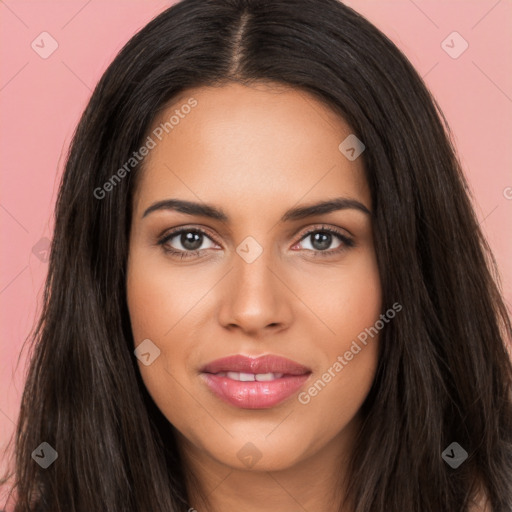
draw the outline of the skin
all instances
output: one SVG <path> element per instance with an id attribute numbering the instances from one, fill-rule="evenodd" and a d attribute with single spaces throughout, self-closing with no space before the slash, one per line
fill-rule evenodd
<path id="1" fill-rule="evenodd" d="M 373 382 L 378 358 L 378 335 L 373 338 L 307 405 L 300 404 L 295 394 L 271 409 L 240 409 L 222 401 L 208 389 L 200 377 L 200 368 L 210 361 L 237 353 L 253 357 L 274 353 L 310 367 L 313 372 L 301 391 L 307 390 L 345 352 L 364 329 L 375 324 L 381 313 L 381 287 L 373 241 L 371 216 L 352 207 L 299 220 L 279 222 L 285 210 L 339 197 L 355 199 L 371 211 L 371 199 L 361 157 L 350 162 L 337 147 L 352 131 L 342 118 L 307 92 L 273 84 L 259 84 L 249 86 L 237 84 L 190 89 L 179 97 L 155 120 L 154 129 L 192 96 L 199 103 L 147 155 L 134 197 L 127 280 L 127 296 L 135 346 L 149 338 L 160 350 L 160 355 L 148 366 L 138 362 L 142 378 L 153 400 L 174 428 L 187 471 L 195 475 L 207 501 L 190 485 L 190 507 L 210 512 L 238 510 L 287 512 L 299 510 L 330 512 L 342 502 L 346 462 L 361 424 L 360 408 Z M 157 241 L 176 227 L 200 228 L 208 232 L 197 245 L 202 252 L 185 259 L 168 254 Z M 229 218 L 227 222 L 170 210 L 157 210 L 143 217 L 145 210 L 156 202 L 171 198 L 207 203 L 223 210 Z M 354 241 L 355 247 L 348 247 L 334 235 L 323 251 L 312 235 L 303 236 L 309 228 L 334 228 Z M 264 250 L 256 260 L 249 264 L 235 250 L 250 235 Z M 236 453 L 249 442 L 256 447 L 249 450 L 262 457 L 250 468 Z M 167 247 L 186 252 L 179 234 L 167 242 Z"/>

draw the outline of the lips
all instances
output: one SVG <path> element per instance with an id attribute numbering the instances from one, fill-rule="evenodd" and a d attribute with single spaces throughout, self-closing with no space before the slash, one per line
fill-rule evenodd
<path id="1" fill-rule="evenodd" d="M 213 361 L 202 368 L 202 373 L 208 373 L 215 374 L 223 372 L 235 372 L 249 374 L 266 374 L 270 373 L 288 375 L 303 375 L 311 372 L 311 369 L 296 362 L 280 356 L 271 355 L 267 355 L 256 358 L 252 358 L 240 355 L 235 355 Z"/>
<path id="2" fill-rule="evenodd" d="M 252 358 L 240 355 L 235 355 L 213 361 L 202 368 L 201 377 L 209 389 L 219 398 L 235 407 L 247 409 L 267 409 L 280 403 L 300 389 L 311 374 L 311 369 L 292 360 L 273 355 L 268 355 L 257 358 Z"/>

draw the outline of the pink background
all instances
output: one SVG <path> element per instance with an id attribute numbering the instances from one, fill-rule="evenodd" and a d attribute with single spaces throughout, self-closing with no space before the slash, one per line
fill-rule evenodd
<path id="1" fill-rule="evenodd" d="M 34 1 L 8 0 L 0 2 L 0 91 L 2 168 L 0 194 L 0 227 L 2 238 L 0 285 L 1 344 L 0 375 L 0 449 L 4 448 L 13 431 L 18 412 L 25 374 L 25 351 L 17 369 L 16 364 L 23 342 L 33 326 L 39 310 L 47 267 L 44 248 L 52 232 L 54 203 L 66 150 L 76 123 L 99 77 L 126 41 L 139 29 L 173 2 L 158 0 L 101 0 Z M 512 2 L 508 0 L 394 0 L 349 0 L 348 4 L 364 15 L 391 38 L 405 53 L 430 87 L 450 123 L 461 160 L 475 198 L 475 208 L 500 268 L 504 294 L 509 305 L 512 297 L 512 144 L 512 77 L 510 59 L 512 52 Z M 455 60 L 440 45 L 455 30 L 470 46 Z M 45 60 L 31 48 L 32 41 L 48 50 L 50 39 L 41 44 L 41 32 L 48 32 L 58 43 L 58 49 Z M 462 49 L 464 43 L 457 35 L 446 40 L 452 53 Z"/>

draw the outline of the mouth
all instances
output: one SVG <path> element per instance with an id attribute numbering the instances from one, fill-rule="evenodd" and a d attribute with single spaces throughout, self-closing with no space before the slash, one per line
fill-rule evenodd
<path id="1" fill-rule="evenodd" d="M 257 374 L 230 371 L 226 372 L 221 372 L 214 374 L 220 377 L 226 377 L 233 380 L 244 382 L 252 382 L 256 381 L 261 382 L 271 381 L 282 378 L 285 375 L 282 373 L 259 373 Z"/>
<path id="2" fill-rule="evenodd" d="M 236 407 L 246 409 L 265 409 L 273 407 L 287 399 L 301 388 L 312 373 L 311 369 L 294 361 L 280 356 L 268 355 L 257 358 L 252 358 L 240 355 L 236 355 L 213 361 L 202 368 L 200 375 L 203 381 L 211 392 L 220 399 Z"/>

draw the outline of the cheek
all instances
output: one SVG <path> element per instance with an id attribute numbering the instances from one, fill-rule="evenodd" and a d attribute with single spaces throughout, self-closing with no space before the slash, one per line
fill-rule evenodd
<path id="1" fill-rule="evenodd" d="M 188 373 L 191 369 L 190 357 L 194 352 L 191 348 L 191 326 L 200 323 L 201 307 L 200 298 L 206 294 L 209 280 L 197 273 L 177 272 L 164 262 L 158 260 L 142 249 L 134 247 L 130 254 L 127 269 L 127 302 L 135 348 L 148 339 L 158 347 L 159 355 L 147 366 L 138 359 L 138 366 L 143 381 L 149 393 L 160 409 L 171 423 L 180 425 L 184 421 L 183 429 L 193 417 L 196 411 L 191 406 L 190 396 L 186 393 Z"/>
<path id="2" fill-rule="evenodd" d="M 315 294 L 311 298 L 320 314 L 323 325 L 318 322 L 318 332 L 322 331 L 324 335 L 316 337 L 322 342 L 317 343 L 318 360 L 323 362 L 316 372 L 315 378 L 298 398 L 299 403 L 308 411 L 307 417 L 321 430 L 328 430 L 334 432 L 348 423 L 356 414 L 367 395 L 373 382 L 378 361 L 380 329 L 374 326 L 381 326 L 380 320 L 382 312 L 381 285 L 376 259 L 373 253 L 363 253 L 349 266 L 342 268 L 329 279 L 327 287 L 314 286 Z M 327 325 L 330 333 L 325 335 Z"/>
<path id="3" fill-rule="evenodd" d="M 323 335 L 320 339 L 324 340 L 319 349 L 331 354 L 342 349 L 363 331 L 377 321 L 381 312 L 382 300 L 380 277 L 375 256 L 372 251 L 362 250 L 357 253 L 352 254 L 349 261 L 335 269 L 331 268 L 320 268 L 313 273 L 302 273 L 307 277 L 297 280 L 297 293 L 311 309 L 314 315 L 307 315 L 313 328 L 318 325 L 318 331 L 322 331 Z"/>
<path id="4" fill-rule="evenodd" d="M 357 415 L 369 392 L 374 380 L 378 362 L 380 332 L 370 330 L 380 318 L 379 301 L 373 296 L 373 303 L 368 308 L 368 301 L 353 301 L 354 306 L 360 306 L 360 312 L 355 311 L 351 316 L 350 311 L 341 312 L 337 322 L 333 324 L 338 334 L 318 347 L 320 360 L 324 363 L 317 369 L 314 377 L 297 397 L 305 429 L 310 432 L 316 432 L 312 450 L 321 446 L 321 440 L 331 438 L 344 431 Z"/>
<path id="5" fill-rule="evenodd" d="M 350 425 L 355 425 L 356 418 L 360 418 L 359 412 L 369 392 L 373 382 L 378 358 L 378 338 L 376 338 L 349 361 L 342 364 L 335 357 L 325 369 L 325 373 L 320 373 L 298 397 L 298 414 L 301 418 L 303 430 L 312 434 L 310 452 L 313 453 L 321 447 L 325 440 L 334 438 L 351 429 Z"/>
<path id="6" fill-rule="evenodd" d="M 160 256 L 134 248 L 128 264 L 127 283 L 127 301 L 135 343 L 140 343 L 143 339 L 152 337 L 160 343 L 164 343 L 173 333 L 184 319 L 188 321 L 201 307 L 201 298 L 209 288 L 213 287 L 214 279 L 198 272 L 190 271 L 186 272 L 177 270 L 170 265 Z"/>

